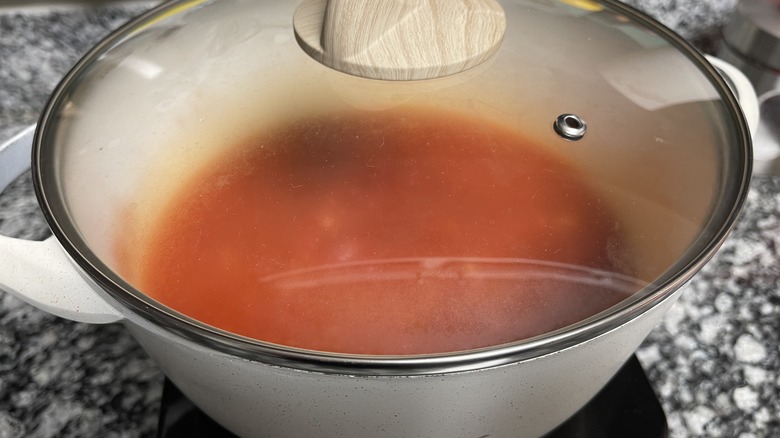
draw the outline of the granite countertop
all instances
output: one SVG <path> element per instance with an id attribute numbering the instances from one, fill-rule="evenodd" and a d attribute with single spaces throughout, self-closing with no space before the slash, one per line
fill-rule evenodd
<path id="1" fill-rule="evenodd" d="M 757 177 L 753 182 L 746 207 L 730 238 L 711 262 L 686 286 L 681 298 L 639 349 L 638 355 L 667 413 L 671 436 L 702 435 L 736 437 L 770 436 L 780 431 L 780 254 L 780 179 Z M 0 437 L 101 436 L 154 436 L 164 376 L 121 325 L 87 325 L 59 319 L 38 310 L 6 294 L 0 293 Z M 0 7 L 0 143 L 35 121 L 52 89 L 70 66 L 107 32 L 149 7 L 153 3 L 123 1 L 113 5 L 47 8 L 36 6 Z M 658 1 L 630 0 L 705 50 L 711 49 L 714 39 L 735 5 L 735 1 L 698 0 Z M 22 176 L 0 198 L 0 234 L 43 240 L 49 233 L 32 193 L 29 175 Z"/>

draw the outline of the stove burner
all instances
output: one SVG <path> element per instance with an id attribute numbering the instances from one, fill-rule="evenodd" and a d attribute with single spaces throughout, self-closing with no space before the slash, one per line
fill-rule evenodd
<path id="1" fill-rule="evenodd" d="M 566 438 L 600 436 L 600 437 L 629 436 L 636 438 L 666 438 L 668 434 L 665 414 L 636 357 L 632 357 L 621 369 L 618 373 L 590 402 L 571 418 L 549 434 L 544 438 Z M 234 437 L 232 433 L 228 432 L 194 406 L 170 381 L 166 379 L 163 392 L 157 436 L 161 438 Z"/>

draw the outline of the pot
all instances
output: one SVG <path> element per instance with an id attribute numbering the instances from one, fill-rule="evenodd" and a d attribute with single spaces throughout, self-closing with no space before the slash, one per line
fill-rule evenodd
<path id="1" fill-rule="evenodd" d="M 2 188 L 27 167 L 25 139 L 32 139 L 32 164 L 36 194 L 55 236 L 41 243 L 0 237 L 0 286 L 52 314 L 89 323 L 122 322 L 177 386 L 200 408 L 235 434 L 250 436 L 538 436 L 554 428 L 587 402 L 623 364 L 678 296 L 680 288 L 718 250 L 745 200 L 751 169 L 750 130 L 736 99 L 713 67 L 675 34 L 640 13 L 617 2 L 500 1 L 507 29 L 474 64 L 428 78 L 367 78 L 340 71 L 306 41 L 305 33 L 293 28 L 299 6 L 293 2 L 221 1 L 179 1 L 158 7 L 114 33 L 80 61 L 56 89 L 35 131 L 26 132 L 0 150 Z M 329 113 L 347 108 L 376 113 L 412 104 L 457 111 L 502 124 L 527 127 L 530 136 L 594 178 L 590 184 L 603 194 L 637 252 L 631 278 L 594 276 L 580 269 L 536 262 L 535 275 L 563 278 L 569 286 L 632 287 L 628 298 L 585 319 L 527 339 L 459 351 L 403 355 L 348 354 L 297 348 L 256 340 L 211 326 L 146 295 L 120 267 L 113 244 L 119 229 L 132 233 L 178 189 L 181 180 L 249 133 L 306 114 Z"/>

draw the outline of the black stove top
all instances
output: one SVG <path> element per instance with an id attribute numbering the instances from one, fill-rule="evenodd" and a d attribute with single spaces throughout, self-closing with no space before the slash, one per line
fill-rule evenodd
<path id="1" fill-rule="evenodd" d="M 571 418 L 544 438 L 603 437 L 666 438 L 668 434 L 665 414 L 637 358 L 633 356 L 603 389 L 590 402 Z M 191 438 L 204 437 L 217 438 L 234 436 L 204 414 L 187 399 L 170 381 L 166 380 L 163 395 L 158 430 L 158 438 L 186 437 Z"/>

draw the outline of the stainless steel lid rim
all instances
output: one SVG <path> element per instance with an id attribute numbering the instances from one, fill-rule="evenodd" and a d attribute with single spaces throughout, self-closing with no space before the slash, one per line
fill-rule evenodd
<path id="1" fill-rule="evenodd" d="M 63 101 L 85 67 L 93 63 L 114 46 L 146 24 L 162 16 L 204 2 L 184 0 L 161 5 L 127 24 L 101 42 L 80 61 L 57 86 L 40 119 L 33 144 L 32 167 L 36 194 L 53 233 L 66 251 L 84 272 L 120 303 L 141 317 L 182 338 L 227 354 L 272 365 L 325 373 L 372 376 L 391 376 L 433 375 L 478 370 L 533 359 L 580 344 L 620 327 L 663 302 L 693 276 L 715 253 L 725 239 L 746 199 L 751 167 L 750 139 L 745 120 L 735 98 L 724 81 L 712 66 L 695 49 L 669 29 L 638 11 L 615 0 L 602 0 L 602 4 L 658 32 L 701 69 L 720 92 L 727 109 L 737 122 L 738 136 L 743 147 L 735 152 L 744 160 L 736 165 L 742 170 L 740 182 L 723 181 L 731 185 L 731 193 L 736 195 L 728 212 L 721 215 L 720 225 L 699 249 L 698 253 L 686 258 L 676 275 L 637 293 L 634 297 L 585 321 L 538 337 L 500 346 L 478 350 L 434 355 L 405 356 L 399 357 L 346 355 L 294 349 L 249 339 L 213 328 L 166 308 L 138 291 L 110 271 L 80 239 L 77 228 L 67 220 L 66 208 L 52 179 L 52 163 L 45 155 L 46 145 L 54 141 L 49 132 Z"/>

